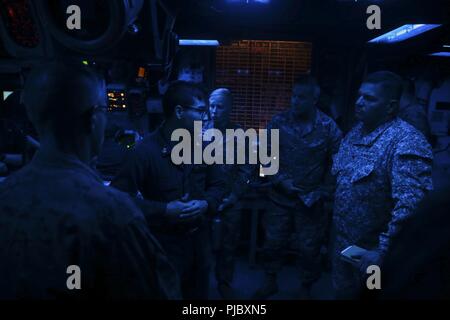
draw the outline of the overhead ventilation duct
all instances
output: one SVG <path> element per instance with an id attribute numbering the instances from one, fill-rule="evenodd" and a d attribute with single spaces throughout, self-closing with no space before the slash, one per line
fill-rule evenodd
<path id="1" fill-rule="evenodd" d="M 84 59 L 107 60 L 132 60 L 139 63 L 158 64 L 168 63 L 178 44 L 178 39 L 172 31 L 175 21 L 174 10 L 168 9 L 163 0 L 13 0 L 0 0 L 1 10 L 1 21 L 5 28 L 1 28 L 3 33 L 2 37 L 11 45 L 5 46 L 11 55 L 18 58 L 29 57 L 80 57 Z M 73 14 L 68 8 L 72 6 L 79 8 L 79 28 L 68 28 L 68 20 Z M 20 9 L 13 9 L 18 7 L 20 2 Z"/>
<path id="2" fill-rule="evenodd" d="M 22 58 L 33 58 L 47 56 L 51 50 L 51 45 L 48 39 L 48 34 L 40 22 L 32 2 L 28 0 L 0 0 L 0 37 L 3 43 L 3 47 L 10 56 Z"/>
<path id="3" fill-rule="evenodd" d="M 94 54 L 108 50 L 115 46 L 123 37 L 126 33 L 129 26 L 135 22 L 144 4 L 144 0 L 42 0 L 36 2 L 39 14 L 42 18 L 53 37 L 60 43 L 66 47 L 87 54 Z M 74 29 L 70 30 L 67 26 L 67 20 L 69 16 L 67 12 L 67 8 L 73 5 L 80 7 L 80 29 Z"/>

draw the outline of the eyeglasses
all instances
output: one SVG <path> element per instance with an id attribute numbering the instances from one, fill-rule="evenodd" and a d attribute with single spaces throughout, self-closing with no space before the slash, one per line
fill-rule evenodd
<path id="1" fill-rule="evenodd" d="M 195 112 L 200 113 L 201 118 L 204 119 L 206 116 L 209 120 L 210 114 L 209 109 L 206 107 L 202 108 L 204 107 L 197 108 L 189 106 L 183 106 L 183 108 L 194 110 Z"/>

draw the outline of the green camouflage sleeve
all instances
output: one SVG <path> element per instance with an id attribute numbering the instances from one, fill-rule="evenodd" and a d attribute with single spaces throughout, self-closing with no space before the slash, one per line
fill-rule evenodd
<path id="1" fill-rule="evenodd" d="M 280 183 L 285 180 L 292 178 L 289 174 L 285 172 L 284 168 L 281 164 L 281 158 L 280 160 L 280 164 L 278 173 L 274 175 L 267 176 L 270 182 L 274 185 L 276 185 Z M 268 124 L 267 126 L 268 136 L 270 136 L 270 133 L 272 129 L 279 129 L 281 126 L 278 115 L 275 115 L 272 119 Z M 268 139 L 268 154 L 272 154 L 271 147 L 271 143 L 272 143 L 271 139 Z"/>

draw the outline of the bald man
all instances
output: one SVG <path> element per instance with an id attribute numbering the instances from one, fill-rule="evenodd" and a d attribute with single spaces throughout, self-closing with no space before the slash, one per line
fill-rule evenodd
<path id="1" fill-rule="evenodd" d="M 226 192 L 224 197 L 218 210 L 221 218 L 221 242 L 217 252 L 217 257 L 215 273 L 218 284 L 218 290 L 223 299 L 236 299 L 236 293 L 232 286 L 234 273 L 235 253 L 236 248 L 240 235 L 242 207 L 239 200 L 248 188 L 250 176 L 256 171 L 255 166 L 247 165 L 235 165 L 224 164 L 219 165 L 223 176 L 226 180 Z M 211 117 L 214 123 L 214 127 L 220 130 L 224 136 L 224 145 L 226 145 L 226 139 L 225 135 L 226 129 L 236 129 L 241 128 L 239 125 L 232 123 L 230 117 L 232 109 L 233 99 L 230 89 L 224 88 L 218 88 L 211 93 L 209 99 Z"/>
<path id="2" fill-rule="evenodd" d="M 104 186 L 102 181 L 89 165 L 100 149 L 103 139 L 105 124 L 105 83 L 100 77 L 82 65 L 74 65 L 57 62 L 49 62 L 36 67 L 27 78 L 22 98 L 30 118 L 39 134 L 41 147 L 29 165 L 8 178 L 0 187 L 0 299 L 133 298 L 176 299 L 180 297 L 177 277 L 160 246 L 150 233 L 143 215 L 126 194 Z"/>

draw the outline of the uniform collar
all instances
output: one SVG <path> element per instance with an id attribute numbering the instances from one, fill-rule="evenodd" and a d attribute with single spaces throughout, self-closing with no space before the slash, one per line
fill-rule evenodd
<path id="1" fill-rule="evenodd" d="M 102 183 L 102 180 L 96 171 L 88 165 L 79 160 L 75 155 L 68 154 L 61 152 L 51 152 L 40 150 L 38 150 L 31 163 L 35 165 L 49 167 L 65 169 L 78 169 L 82 171 L 88 175 L 92 178 Z"/>
<path id="2" fill-rule="evenodd" d="M 395 120 L 396 119 L 392 119 L 379 126 L 374 130 L 368 134 L 366 135 L 363 134 L 363 124 L 361 123 L 358 124 L 356 132 L 357 133 L 355 137 L 354 138 L 353 144 L 356 145 L 360 145 L 369 146 L 373 145 L 380 136 L 390 127 L 394 124 Z"/>
<path id="3" fill-rule="evenodd" d="M 302 137 L 307 135 L 314 131 L 318 125 L 321 119 L 321 111 L 318 109 L 316 109 L 315 118 L 312 124 L 307 130 L 303 131 L 301 135 Z M 297 119 L 292 111 L 292 109 L 290 109 L 289 112 L 289 116 L 291 120 L 291 121 L 296 122 L 298 123 L 298 119 Z"/>
<path id="4" fill-rule="evenodd" d="M 173 141 L 169 138 L 171 137 L 167 137 L 164 132 L 163 125 L 160 125 L 156 131 L 156 139 L 158 143 L 161 148 L 161 151 L 164 158 L 166 155 L 170 155 L 172 148 L 179 142 Z"/>

